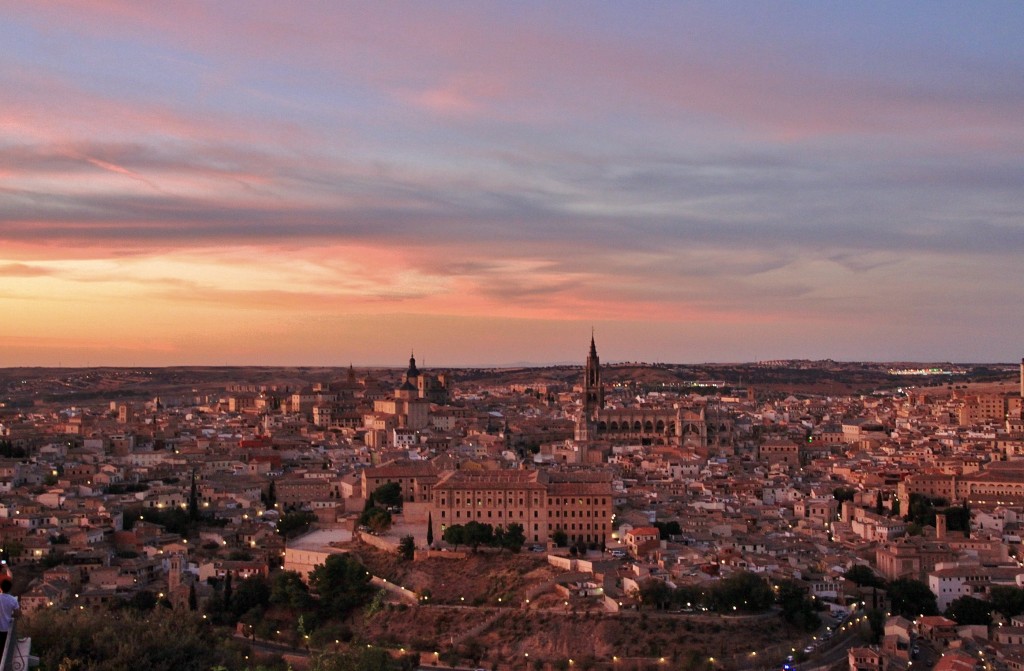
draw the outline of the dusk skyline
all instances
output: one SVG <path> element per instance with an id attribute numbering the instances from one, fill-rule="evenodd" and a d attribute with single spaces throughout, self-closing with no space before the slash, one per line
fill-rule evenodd
<path id="1" fill-rule="evenodd" d="M 173 13 L 155 4 L 99 2 L 0 2 L 0 311 L 0 365 L 402 365 L 411 348 L 425 367 L 581 361 L 594 328 L 602 360 L 689 362 L 783 359 L 1015 362 L 1024 353 L 1024 74 L 1024 9 L 1019 3 L 506 3 L 175 3 Z"/>

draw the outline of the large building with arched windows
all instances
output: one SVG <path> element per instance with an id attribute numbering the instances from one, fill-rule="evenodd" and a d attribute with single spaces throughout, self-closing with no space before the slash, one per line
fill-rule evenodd
<path id="1" fill-rule="evenodd" d="M 601 374 L 601 367 L 593 335 L 585 366 L 582 410 L 577 420 L 576 439 L 580 441 L 604 441 L 613 443 L 651 445 L 658 444 L 673 445 L 696 450 L 706 448 L 711 444 L 727 444 L 731 442 L 732 423 L 730 418 L 713 416 L 709 418 L 706 406 L 688 407 L 678 403 L 667 408 L 639 407 L 607 408 Z"/>
<path id="2" fill-rule="evenodd" d="M 522 525 L 526 539 L 534 543 L 546 543 L 559 531 L 563 531 L 569 541 L 600 545 L 609 538 L 612 531 L 613 497 L 611 474 L 604 470 L 514 470 L 480 471 L 457 470 L 441 473 L 431 490 L 433 520 L 444 528 L 474 521 L 498 527 L 515 523 Z"/>

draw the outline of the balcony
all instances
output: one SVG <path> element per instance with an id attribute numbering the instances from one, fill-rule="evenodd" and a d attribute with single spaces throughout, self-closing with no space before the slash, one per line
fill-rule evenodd
<path id="1" fill-rule="evenodd" d="M 23 671 L 38 666 L 40 660 L 30 654 L 31 638 L 18 638 L 17 631 L 17 620 L 14 619 L 4 647 L 0 665 L 0 671 Z"/>

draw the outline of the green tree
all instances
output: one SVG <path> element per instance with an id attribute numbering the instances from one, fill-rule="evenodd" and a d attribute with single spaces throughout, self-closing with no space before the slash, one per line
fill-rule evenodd
<path id="1" fill-rule="evenodd" d="M 982 625 L 989 626 L 992 622 L 992 615 L 993 605 L 988 602 L 966 595 L 955 599 L 946 609 L 945 616 L 956 621 L 960 625 Z"/>
<path id="2" fill-rule="evenodd" d="M 162 526 L 167 532 L 179 534 L 187 537 L 191 533 L 192 525 L 186 510 L 176 507 L 161 509 L 144 507 L 126 510 L 124 514 L 124 525 L 126 530 L 130 530 L 136 521 L 142 520 Z"/>
<path id="3" fill-rule="evenodd" d="M 501 538 L 500 546 L 513 552 L 518 553 L 526 542 L 526 538 L 523 525 L 516 523 L 510 523 L 504 529 Z"/>
<path id="4" fill-rule="evenodd" d="M 944 498 L 931 498 L 925 495 L 918 493 L 911 493 L 909 499 L 909 513 L 904 520 L 916 523 L 922 526 L 935 526 L 935 516 L 937 507 L 945 507 L 947 503 Z"/>
<path id="5" fill-rule="evenodd" d="M 281 516 L 277 524 L 277 531 L 286 538 L 294 537 L 303 533 L 308 530 L 311 524 L 317 519 L 314 513 L 306 511 L 293 511 Z"/>
<path id="6" fill-rule="evenodd" d="M 1007 586 L 992 586 L 990 590 L 990 601 L 993 607 L 993 610 L 1001 614 L 1008 619 L 1024 613 L 1024 589 Z"/>
<path id="7" fill-rule="evenodd" d="M 80 669 L 94 671 L 117 671 L 139 669 L 199 671 L 220 666 L 232 669 L 242 669 L 248 666 L 244 658 L 247 647 L 225 639 L 221 631 L 212 627 L 196 613 L 158 608 L 147 611 L 139 611 L 128 616 L 122 611 L 100 609 L 64 611 L 56 608 L 42 610 L 18 622 L 19 634 L 31 637 L 33 652 L 40 656 L 40 669 L 59 669 L 64 659 L 78 661 Z"/>
<path id="8" fill-rule="evenodd" d="M 270 595 L 270 588 L 266 579 L 261 576 L 257 575 L 239 581 L 237 586 L 233 591 L 228 609 L 235 619 L 239 618 L 243 614 L 256 607 L 264 607 L 268 604 Z"/>
<path id="9" fill-rule="evenodd" d="M 870 630 L 870 642 L 877 645 L 881 640 L 884 633 L 884 625 L 886 618 L 886 613 L 881 609 L 877 608 L 873 608 L 868 610 L 866 614 Z"/>
<path id="10" fill-rule="evenodd" d="M 494 536 L 492 525 L 478 522 L 474 520 L 469 522 L 465 526 L 465 540 L 466 544 L 470 545 L 474 551 L 481 545 L 489 545 L 493 542 Z"/>
<path id="11" fill-rule="evenodd" d="M 267 508 L 273 508 L 277 502 L 276 495 L 276 485 L 274 480 L 271 479 L 266 492 L 261 492 L 261 501 L 265 504 Z"/>
<path id="12" fill-rule="evenodd" d="M 398 483 L 386 483 L 376 488 L 373 493 L 373 498 L 378 505 L 389 507 L 399 507 L 403 504 L 401 485 Z"/>
<path id="13" fill-rule="evenodd" d="M 401 560 L 406 561 L 413 561 L 415 554 L 415 541 L 413 535 L 406 535 L 401 538 L 398 548 L 398 555 Z"/>
<path id="14" fill-rule="evenodd" d="M 856 584 L 861 587 L 883 587 L 885 583 L 883 579 L 879 576 L 868 566 L 858 564 L 853 566 L 844 573 L 844 578 Z"/>
<path id="15" fill-rule="evenodd" d="M 846 501 L 852 501 L 856 494 L 855 488 L 839 486 L 833 490 L 833 496 L 840 504 Z"/>
<path id="16" fill-rule="evenodd" d="M 270 604 L 281 606 L 292 610 L 298 614 L 312 609 L 315 605 L 309 589 L 298 572 L 290 570 L 278 571 L 274 576 L 267 600 L 263 605 Z"/>
<path id="17" fill-rule="evenodd" d="M 673 590 L 663 580 L 653 579 L 646 579 L 640 586 L 640 595 L 641 603 L 646 606 L 658 609 L 667 609 L 673 602 Z"/>
<path id="18" fill-rule="evenodd" d="M 266 611 L 264 607 L 256 606 L 241 615 L 238 621 L 246 626 L 245 634 L 255 640 L 257 635 L 259 623 L 264 620 Z"/>
<path id="19" fill-rule="evenodd" d="M 225 610 L 229 610 L 233 592 L 233 579 L 231 571 L 227 571 L 224 583 L 223 592 L 224 606 Z"/>
<path id="20" fill-rule="evenodd" d="M 907 578 L 902 578 L 890 582 L 887 591 L 892 604 L 891 611 L 912 620 L 921 615 L 938 615 L 936 598 L 925 583 L 918 580 Z"/>
<path id="21" fill-rule="evenodd" d="M 568 535 L 562 528 L 557 528 L 551 535 L 551 540 L 559 547 L 565 547 L 568 543 Z"/>
<path id="22" fill-rule="evenodd" d="M 360 525 L 366 526 L 371 530 L 378 533 L 385 531 L 391 526 L 392 520 L 391 514 L 383 508 L 374 506 L 362 512 L 359 521 Z"/>
<path id="23" fill-rule="evenodd" d="M 191 480 L 190 493 L 188 505 L 188 515 L 190 520 L 194 522 L 198 520 L 200 516 L 198 500 L 198 492 L 196 478 L 196 471 L 194 467 L 191 472 Z"/>
<path id="24" fill-rule="evenodd" d="M 444 529 L 442 536 L 442 540 L 457 549 L 459 545 L 466 545 L 466 536 L 465 527 L 461 525 L 451 525 Z"/>
<path id="25" fill-rule="evenodd" d="M 133 595 L 124 605 L 133 610 L 144 612 L 151 611 L 157 606 L 157 597 L 152 591 L 146 590 L 140 590 Z"/>
<path id="26" fill-rule="evenodd" d="M 313 659 L 310 671 L 388 671 L 392 669 L 391 657 L 384 649 L 370 646 L 358 646 L 342 652 L 332 653 L 324 653 Z"/>
<path id="27" fill-rule="evenodd" d="M 371 584 L 371 576 L 364 566 L 356 559 L 346 554 L 332 554 L 326 559 L 325 563 L 314 568 L 309 577 L 310 587 L 319 596 L 320 608 L 326 619 L 345 616 L 355 608 L 368 602 L 376 590 Z"/>
<path id="28" fill-rule="evenodd" d="M 682 534 L 680 523 L 676 520 L 672 520 L 670 521 L 655 521 L 653 525 L 659 530 L 660 539 L 665 540 L 669 539 L 670 536 L 675 535 L 677 536 Z"/>
<path id="29" fill-rule="evenodd" d="M 821 623 L 820 618 L 814 610 L 813 603 L 809 597 L 808 592 L 795 581 L 791 580 L 782 580 L 777 584 L 776 599 L 782 611 L 783 619 L 806 631 L 812 631 L 818 628 Z"/>
<path id="30" fill-rule="evenodd" d="M 957 531 L 970 532 L 971 513 L 965 502 L 963 506 L 948 507 L 943 511 L 946 516 L 947 522 L 947 529 L 951 531 Z"/>
<path id="31" fill-rule="evenodd" d="M 6 562 L 10 563 L 13 558 L 20 558 L 24 551 L 24 544 L 19 540 L 11 538 L 2 538 L 2 548 L 0 548 L 0 557 Z M 62 557 L 64 553 L 59 553 Z"/>
<path id="32" fill-rule="evenodd" d="M 428 512 L 428 523 L 426 539 L 428 548 L 432 548 L 434 544 L 434 537 L 432 516 L 432 512 Z"/>
<path id="33" fill-rule="evenodd" d="M 711 604 L 717 610 L 727 612 L 735 610 L 757 612 L 763 611 L 771 607 L 775 601 L 775 595 L 772 589 L 764 579 L 753 573 L 746 571 L 740 571 L 718 582 L 712 590 L 711 596 Z"/>
<path id="34" fill-rule="evenodd" d="M 9 440 L 0 440 L 0 457 L 10 458 L 14 456 L 13 452 L 14 450 L 12 442 Z"/>

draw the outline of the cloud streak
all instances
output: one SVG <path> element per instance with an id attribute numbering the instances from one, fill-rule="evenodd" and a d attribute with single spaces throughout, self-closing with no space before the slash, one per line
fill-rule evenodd
<path id="1" fill-rule="evenodd" d="M 186 324 L 216 324 L 202 339 L 209 360 L 234 356 L 247 319 L 274 326 L 275 339 L 307 342 L 299 331 L 323 323 L 348 334 L 349 360 L 384 356 L 372 334 L 422 318 L 430 343 L 458 343 L 463 326 L 494 345 L 474 348 L 481 361 L 514 361 L 501 319 L 525 335 L 602 324 L 622 353 L 622 359 L 686 359 L 681 337 L 705 343 L 707 359 L 821 354 L 835 358 L 1017 359 L 1014 337 L 1024 325 L 1012 287 L 1024 285 L 1018 257 L 1024 252 L 1024 100 L 1022 18 L 1013 4 L 992 3 L 966 27 L 956 4 L 862 7 L 712 5 L 633 8 L 618 4 L 367 6 L 183 2 L 173 15 L 130 2 L 78 2 L 53 5 L 10 3 L 0 33 L 5 48 L 0 119 L 0 266 L 10 337 L 57 343 L 59 324 L 79 324 L 84 338 L 99 338 L 68 305 L 87 304 L 139 342 L 159 340 L 152 362 L 187 362 L 196 333 Z M 17 357 L 0 363 L 37 363 L 47 349 L 18 340 Z M 244 351 L 261 359 L 295 356 L 287 348 L 262 345 Z M 451 364 L 467 348 L 447 345 Z M 127 316 L 142 303 L 146 318 Z M 949 324 L 934 315 L 961 314 Z M 921 338 L 939 327 L 948 335 Z M 551 361 L 565 354 L 552 344 Z"/>

